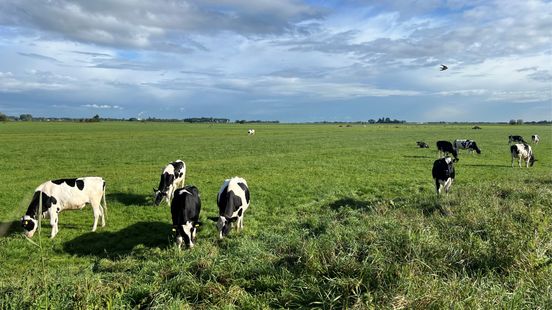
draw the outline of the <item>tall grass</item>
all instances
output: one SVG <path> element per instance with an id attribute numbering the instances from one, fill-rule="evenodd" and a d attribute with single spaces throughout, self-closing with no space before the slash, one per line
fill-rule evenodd
<path id="1" fill-rule="evenodd" d="M 175 308 L 205 309 L 220 308 L 349 308 L 356 309 L 376 308 L 415 309 L 440 308 L 552 308 L 552 249 L 552 132 L 548 126 L 520 126 L 515 133 L 527 136 L 537 132 L 543 140 L 533 148 L 539 161 L 530 169 L 511 168 L 507 138 L 513 127 L 485 125 L 479 132 L 462 125 L 339 127 L 335 125 L 255 125 L 256 136 L 247 136 L 247 128 L 239 125 L 202 125 L 129 123 L 72 124 L 68 123 L 12 123 L 0 127 L 1 161 L 0 206 L 1 222 L 10 224 L 21 217 L 35 187 L 47 179 L 93 175 L 103 176 L 107 180 L 110 217 L 106 227 L 91 233 L 92 213 L 89 208 L 60 214 L 59 233 L 52 241 L 45 234 L 37 238 L 43 245 L 44 267 L 36 247 L 22 237 L 16 224 L 0 241 L 0 308 Z M 151 188 L 155 186 L 162 166 L 177 158 L 185 160 L 188 170 L 186 183 L 198 186 L 203 204 L 197 245 L 192 250 L 176 251 L 171 239 L 170 211 L 166 206 L 152 207 Z M 245 230 L 219 242 L 214 225 L 206 218 L 216 214 L 215 196 L 224 179 L 236 175 L 243 176 L 251 187 L 252 203 L 245 216 Z M 475 138 L 484 152 L 479 156 L 461 153 L 451 194 L 436 199 L 430 168 L 436 157 L 436 139 Z M 415 141 L 424 140 L 432 146 L 430 150 L 416 148 Z"/>

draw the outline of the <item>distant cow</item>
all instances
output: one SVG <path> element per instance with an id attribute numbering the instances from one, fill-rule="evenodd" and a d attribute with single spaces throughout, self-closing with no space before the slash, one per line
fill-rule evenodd
<path id="1" fill-rule="evenodd" d="M 217 222 L 217 226 L 219 233 L 219 238 L 221 239 L 229 233 L 233 222 L 236 222 L 236 230 L 239 231 L 243 228 L 243 220 L 244 214 L 250 203 L 250 193 L 246 181 L 242 178 L 238 177 L 234 177 L 230 179 L 226 179 L 221 187 L 217 196 L 217 203 L 219 210 L 219 217 L 211 217 L 210 219 Z"/>
<path id="2" fill-rule="evenodd" d="M 536 135 L 532 135 L 531 137 L 532 141 L 534 144 L 538 144 L 540 142 L 540 138 L 539 136 L 535 134 Z"/>
<path id="3" fill-rule="evenodd" d="M 472 129 L 478 130 L 483 129 L 479 126 L 476 126 L 472 127 Z"/>
<path id="4" fill-rule="evenodd" d="M 435 185 L 437 194 L 438 196 L 441 192 L 442 188 L 444 188 L 446 193 L 448 193 L 453 182 L 455 177 L 455 171 L 453 161 L 450 157 L 445 157 L 435 160 L 433 166 L 432 171 L 432 175 L 435 181 Z"/>
<path id="5" fill-rule="evenodd" d="M 83 178 L 61 179 L 48 181 L 38 186 L 35 191 L 33 198 L 28 207 L 26 214 L 21 219 L 21 223 L 24 229 L 25 235 L 30 238 L 34 235 L 38 227 L 39 209 L 42 208 L 42 217 L 50 219 L 50 223 L 52 227 L 51 238 L 55 237 L 59 230 L 58 225 L 58 217 L 60 212 L 67 210 L 83 209 L 87 203 L 91 205 L 93 210 L 94 220 L 92 231 L 96 231 L 98 220 L 100 217 L 102 227 L 105 226 L 105 211 L 107 207 L 105 199 L 105 181 L 100 177 L 81 177 Z M 103 198 L 103 208 L 101 204 Z"/>
<path id="6" fill-rule="evenodd" d="M 194 245 L 197 229 L 199 225 L 199 216 L 201 208 L 201 202 L 198 189 L 194 186 L 185 186 L 187 187 L 177 189 L 174 193 L 174 196 L 171 203 L 171 210 L 173 227 L 173 231 L 175 231 L 176 237 L 176 243 L 179 249 L 184 244 L 191 249 Z"/>
<path id="7" fill-rule="evenodd" d="M 516 135 L 510 135 L 509 138 L 509 142 L 507 143 L 521 143 L 525 144 L 527 143 L 523 138 L 522 136 Z"/>
<path id="8" fill-rule="evenodd" d="M 467 149 L 468 153 L 472 153 L 474 150 L 477 154 L 481 154 L 481 150 L 478 148 L 477 143 L 473 140 L 456 139 L 453 143 L 454 148 L 459 149 Z"/>
<path id="9" fill-rule="evenodd" d="M 169 206 L 171 201 L 175 190 L 184 186 L 185 177 L 186 171 L 186 167 L 185 163 L 181 160 L 177 160 L 174 162 L 170 163 L 163 169 L 158 187 L 158 189 L 153 189 L 155 202 L 154 203 L 157 207 L 164 198 Z"/>
<path id="10" fill-rule="evenodd" d="M 255 133 L 255 129 L 249 129 L 248 131 L 248 135 L 254 135 Z"/>
<path id="11" fill-rule="evenodd" d="M 534 154 L 533 154 L 531 146 L 527 144 L 515 144 L 510 147 L 510 148 L 512 159 L 511 165 L 514 167 L 514 160 L 518 158 L 518 163 L 519 167 L 521 167 L 521 163 L 522 159 L 526 164 L 526 167 L 533 166 L 535 161 L 537 161 L 535 158 Z"/>
<path id="12" fill-rule="evenodd" d="M 417 141 L 416 143 L 419 148 L 429 148 L 428 144 L 422 141 Z"/>
<path id="13" fill-rule="evenodd" d="M 459 161 L 458 156 L 457 149 L 453 147 L 452 143 L 448 141 L 446 141 L 440 140 L 442 141 L 437 141 L 436 145 L 439 153 L 439 157 L 443 156 L 443 157 L 447 155 L 448 154 L 452 154 L 455 162 Z"/>

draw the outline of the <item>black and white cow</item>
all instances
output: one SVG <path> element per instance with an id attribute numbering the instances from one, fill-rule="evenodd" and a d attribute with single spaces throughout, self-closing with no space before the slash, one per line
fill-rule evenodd
<path id="1" fill-rule="evenodd" d="M 538 144 L 540 141 L 540 137 L 536 134 L 531 136 L 532 141 L 534 144 Z"/>
<path id="2" fill-rule="evenodd" d="M 426 143 L 422 141 L 417 141 L 416 143 L 419 148 L 429 148 L 429 145 Z"/>
<path id="3" fill-rule="evenodd" d="M 176 235 L 176 243 L 179 249 L 180 249 L 183 243 L 189 248 L 193 248 L 196 237 L 197 227 L 199 227 L 199 216 L 201 208 L 201 203 L 199 191 L 196 186 L 186 186 L 186 187 L 175 190 L 171 205 L 171 209 L 173 229 Z"/>
<path id="4" fill-rule="evenodd" d="M 226 179 L 221 187 L 217 196 L 217 203 L 219 210 L 219 217 L 211 217 L 210 219 L 217 222 L 217 226 L 219 233 L 220 240 L 230 232 L 233 222 L 236 222 L 236 230 L 239 231 L 243 228 L 243 220 L 244 214 L 250 203 L 250 194 L 247 182 L 242 178 L 238 177 L 234 177 L 230 179 Z"/>
<path id="5" fill-rule="evenodd" d="M 248 135 L 254 135 L 255 133 L 255 129 L 249 129 L 248 131 Z"/>
<path id="6" fill-rule="evenodd" d="M 164 198 L 169 206 L 173 196 L 175 190 L 184 186 L 185 177 L 186 171 L 186 167 L 185 163 L 181 160 L 177 160 L 174 162 L 170 163 L 163 169 L 158 187 L 158 189 L 153 188 L 154 196 L 154 203 L 157 207 Z"/>
<path id="7" fill-rule="evenodd" d="M 105 182 L 103 178 L 99 177 L 84 177 L 80 178 L 51 180 L 44 183 L 37 187 L 32 200 L 25 215 L 20 219 L 26 236 L 31 238 L 37 230 L 40 205 L 41 201 L 42 217 L 50 219 L 50 223 L 52 227 L 51 238 L 55 237 L 59 230 L 58 225 L 58 221 L 59 213 L 66 210 L 83 209 L 87 203 L 91 205 L 93 210 L 94 220 L 92 231 L 96 231 L 98 220 L 100 217 L 102 227 L 105 226 L 105 212 L 107 209 L 105 198 Z M 101 204 L 103 198 L 103 208 Z"/>
<path id="8" fill-rule="evenodd" d="M 521 143 L 525 144 L 527 143 L 522 136 L 516 135 L 510 135 L 509 138 L 509 144 L 512 143 Z"/>
<path id="9" fill-rule="evenodd" d="M 535 161 L 537 161 L 535 158 L 534 154 L 533 154 L 531 146 L 527 144 L 515 144 L 510 147 L 510 148 L 512 159 L 511 165 L 514 167 L 514 160 L 517 159 L 519 167 L 521 167 L 521 163 L 522 159 L 526 164 L 526 167 L 533 166 Z"/>
<path id="10" fill-rule="evenodd" d="M 447 156 L 443 158 L 438 159 L 434 162 L 432 170 L 432 175 L 435 181 L 435 185 L 437 194 L 438 196 L 441 192 L 442 188 L 444 188 L 446 193 L 448 193 L 453 182 L 455 177 L 455 171 L 452 158 Z"/>
<path id="11" fill-rule="evenodd" d="M 453 147 L 452 143 L 448 141 L 444 141 L 442 140 L 436 142 L 437 150 L 438 148 L 439 157 L 445 156 L 448 154 L 452 154 L 455 162 L 459 161 L 458 156 L 457 149 Z"/>
<path id="12" fill-rule="evenodd" d="M 481 154 L 481 150 L 479 149 L 477 144 L 474 140 L 456 139 L 453 143 L 454 148 L 459 149 L 467 149 L 469 153 L 473 153 L 474 150 L 477 154 Z"/>

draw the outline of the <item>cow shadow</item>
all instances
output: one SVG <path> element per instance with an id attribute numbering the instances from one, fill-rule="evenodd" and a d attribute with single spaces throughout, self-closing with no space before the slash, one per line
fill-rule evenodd
<path id="1" fill-rule="evenodd" d="M 109 193 L 105 195 L 109 206 L 109 201 L 115 201 L 122 204 L 126 206 L 148 206 L 153 205 L 153 200 L 147 195 L 128 193 Z"/>
<path id="2" fill-rule="evenodd" d="M 101 258 L 116 258 L 130 254 L 136 246 L 141 245 L 147 248 L 164 247 L 169 245 L 169 241 L 171 234 L 171 224 L 163 222 L 138 222 L 116 232 L 90 232 L 80 236 L 63 244 L 63 250 L 67 253 L 79 256 L 95 256 Z"/>
<path id="3" fill-rule="evenodd" d="M 23 232 L 20 221 L 9 221 L 5 222 L 0 222 L 0 237 L 7 237 L 11 235 L 19 232 Z"/>
<path id="4" fill-rule="evenodd" d="M 426 155 L 427 156 L 421 155 L 403 155 L 403 158 L 410 158 L 414 159 L 427 158 L 435 158 L 434 156 Z"/>
<path id="5" fill-rule="evenodd" d="M 337 200 L 329 204 L 328 203 L 328 207 L 334 211 L 339 211 L 341 208 L 346 207 L 350 207 L 351 209 L 358 210 L 371 211 L 373 208 L 373 204 L 369 201 L 365 201 L 349 197 L 345 197 Z"/>

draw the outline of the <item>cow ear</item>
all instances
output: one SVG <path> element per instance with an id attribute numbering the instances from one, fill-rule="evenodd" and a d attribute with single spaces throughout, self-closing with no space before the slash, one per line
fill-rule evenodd
<path id="1" fill-rule="evenodd" d="M 208 217 L 209 220 L 216 222 L 218 222 L 219 218 L 220 217 Z"/>

